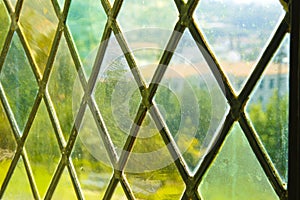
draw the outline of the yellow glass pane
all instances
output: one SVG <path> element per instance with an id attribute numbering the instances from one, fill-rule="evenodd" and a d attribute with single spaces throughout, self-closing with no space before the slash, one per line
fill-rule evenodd
<path id="1" fill-rule="evenodd" d="M 29 160 L 32 168 L 33 173 L 39 193 L 42 198 L 44 196 L 49 185 L 54 172 L 59 161 L 60 156 L 60 152 L 55 135 L 54 131 L 50 122 L 48 114 L 47 109 L 43 101 L 42 101 L 38 110 L 26 141 L 25 147 L 27 151 Z"/>
<path id="2" fill-rule="evenodd" d="M 10 19 L 5 6 L 3 0 L 1 0 L 0 3 L 0 28 L 1 26 L 0 33 L 0 53 L 2 50 L 3 44 L 4 44 L 7 33 L 9 29 L 10 21 Z"/>
<path id="3" fill-rule="evenodd" d="M 59 181 L 53 194 L 52 198 L 53 200 L 70 199 L 77 199 L 77 197 L 73 187 L 72 182 L 67 169 L 65 168 L 64 172 L 63 172 Z"/>
<path id="4" fill-rule="evenodd" d="M 119 183 L 114 192 L 113 197 L 112 195 L 112 200 L 127 200 L 127 198 L 120 183 Z"/>
<path id="5" fill-rule="evenodd" d="M 21 29 L 29 46 L 31 53 L 38 68 L 42 75 L 43 74 L 48 58 L 57 27 L 58 21 L 52 5 L 51 1 L 47 0 L 39 1 L 41 0 L 24 0 L 19 20 Z"/>
<path id="6" fill-rule="evenodd" d="M 24 165 L 23 160 L 20 158 L 8 185 L 4 193 L 3 200 L 19 199 L 30 200 L 34 199 L 29 182 L 26 171 Z"/>
<path id="7" fill-rule="evenodd" d="M 155 199 L 165 200 L 176 199 L 180 199 L 184 191 L 185 186 L 174 164 L 170 165 L 154 171 L 147 171 L 145 165 L 145 172 L 135 173 L 126 173 L 127 178 L 134 195 L 138 199 L 150 199 L 157 200 Z M 150 160 L 147 162 L 156 162 L 156 160 Z M 158 157 L 157 160 L 161 160 Z"/>
<path id="8" fill-rule="evenodd" d="M 1 186 L 3 182 L 10 165 L 15 153 L 16 147 L 16 142 L 8 120 L 6 116 L 5 111 L 2 105 L 2 102 L 0 101 L 0 150 L 0 167 L 1 171 L 0 176 L 0 184 Z"/>

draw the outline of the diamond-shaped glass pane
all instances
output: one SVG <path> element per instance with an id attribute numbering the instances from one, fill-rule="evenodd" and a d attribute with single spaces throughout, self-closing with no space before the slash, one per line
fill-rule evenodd
<path id="1" fill-rule="evenodd" d="M 136 142 L 134 146 L 125 170 L 126 172 L 139 173 L 147 171 L 152 171 L 160 169 L 165 167 L 174 162 L 174 161 L 171 157 L 167 147 L 164 142 L 160 134 L 158 129 L 156 128 L 155 124 L 149 114 L 147 114 L 144 120 L 136 137 Z"/>
<path id="2" fill-rule="evenodd" d="M 46 107 L 43 101 L 42 101 L 40 106 L 38 110 L 26 141 L 25 147 L 27 151 L 29 160 L 32 168 L 33 173 L 39 192 L 40 196 L 42 197 L 44 196 L 49 184 L 60 157 L 60 153 L 54 131 L 52 127 Z"/>
<path id="3" fill-rule="evenodd" d="M 223 145 L 219 153 L 204 177 L 200 185 L 199 190 L 205 200 L 213 200 L 217 199 L 228 200 L 239 200 L 244 199 L 255 200 L 259 199 L 270 200 L 274 200 L 279 199 L 268 180 L 268 179 L 255 156 L 250 146 L 239 125 L 234 125 Z"/>
<path id="4" fill-rule="evenodd" d="M 20 129 L 23 130 L 29 114 L 33 105 L 36 94 L 38 89 L 36 81 L 25 53 L 19 39 L 17 35 L 14 35 L 10 48 L 0 75 L 0 79 L 9 103 L 12 110 L 17 123 Z"/>
<path id="5" fill-rule="evenodd" d="M 83 92 L 72 58 L 70 54 L 64 37 L 62 37 L 54 63 L 48 86 L 48 90 L 50 94 L 52 100 L 64 135 L 66 139 L 69 137 L 73 124 L 75 118 L 77 113 Z"/>
<path id="6" fill-rule="evenodd" d="M 188 31 L 183 36 L 170 63 L 157 92 L 155 96 L 155 100 L 163 117 L 179 148 L 191 172 L 194 172 L 202 157 L 206 154 L 206 150 L 209 146 L 214 138 L 218 128 L 223 120 L 227 108 L 227 104 L 225 98 L 201 53 L 193 40 Z"/>
<path id="7" fill-rule="evenodd" d="M 67 169 L 65 168 L 57 185 L 53 194 L 52 200 L 53 199 L 57 200 L 62 199 L 77 199 L 77 197 L 73 187 L 72 182 Z"/>
<path id="8" fill-rule="evenodd" d="M 158 199 L 165 200 L 176 199 L 180 199 L 184 191 L 185 186 L 174 164 L 162 168 L 151 172 L 146 171 L 142 173 L 126 173 L 126 176 L 134 194 L 137 199 Z M 157 160 L 149 160 L 149 162 L 155 162 L 161 158 L 157 158 Z"/>
<path id="9" fill-rule="evenodd" d="M 67 20 L 67 23 L 70 29 L 77 48 L 86 73 L 89 77 L 92 70 L 96 54 L 100 43 L 102 34 L 107 20 L 100 1 L 88 0 L 83 1 L 81 0 L 73 0 L 71 4 Z"/>
<path id="10" fill-rule="evenodd" d="M 283 9 L 279 1 L 267 1 L 255 0 L 251 1 L 225 0 L 207 0 L 205 1 L 201 1 L 195 13 L 195 17 L 203 31 L 212 49 L 232 84 L 233 88 L 238 91 L 243 87 L 245 81 L 252 71 L 254 65 L 275 28 L 282 17 Z"/>
<path id="11" fill-rule="evenodd" d="M 19 23 L 20 21 L 20 27 L 22 31 L 29 46 L 31 53 L 40 72 L 43 74 L 47 61 L 55 34 L 57 28 L 58 20 L 54 11 L 52 4 L 50 0 L 42 0 L 44 1 L 36 0 L 24 0 L 21 13 Z"/>
<path id="12" fill-rule="evenodd" d="M 178 18 L 178 14 L 176 6 L 174 2 L 170 0 L 161 1 L 161 0 L 144 1 L 136 0 L 132 0 L 128 1 L 124 1 L 121 9 L 117 19 L 119 21 L 122 28 L 125 32 L 131 30 L 136 29 L 156 27 L 170 30 L 174 30 L 173 29 Z"/>
<path id="13" fill-rule="evenodd" d="M 7 172 L 15 153 L 16 148 L 16 144 L 12 130 L 8 120 L 6 116 L 5 111 L 2 105 L 1 100 L 0 103 L 0 151 L 0 167 L 1 171 L 0 176 L 0 185 L 2 184 Z"/>
<path id="14" fill-rule="evenodd" d="M 5 6 L 3 0 L 1 0 L 0 3 L 0 28 L 1 26 L 0 33 L 0 52 L 1 52 L 3 45 L 5 41 L 6 36 L 9 29 L 10 23 L 10 19 Z"/>
<path id="15" fill-rule="evenodd" d="M 4 200 L 17 199 L 34 199 L 29 182 L 25 168 L 22 158 L 21 160 L 21 157 L 17 164 L 11 178 L 7 187 L 4 193 L 3 198 Z"/>
<path id="16" fill-rule="evenodd" d="M 289 39 L 287 36 L 283 41 L 280 47 L 265 71 L 259 83 L 250 97 L 250 100 L 247 106 L 247 111 L 258 134 L 279 173 L 284 181 L 287 181 L 288 155 L 288 107 L 289 85 Z"/>
<path id="17" fill-rule="evenodd" d="M 75 144 L 75 147 L 72 153 L 72 158 L 75 169 L 80 182 L 82 190 L 84 194 L 87 199 L 95 199 L 100 198 L 102 199 L 113 172 L 111 165 L 99 132 L 96 125 L 91 112 L 89 109 L 87 109 L 84 117 L 83 122 L 80 128 L 79 135 Z"/>
<path id="18" fill-rule="evenodd" d="M 127 198 L 120 183 L 119 183 L 114 192 L 113 197 L 112 195 L 112 200 L 127 200 Z"/>
<path id="19" fill-rule="evenodd" d="M 122 54 L 118 54 L 119 52 L 117 46 L 110 46 L 113 44 L 117 44 L 110 41 L 108 49 L 113 48 L 117 49 L 115 53 L 109 54 L 105 57 L 101 67 L 101 70 L 99 75 L 98 82 L 95 89 L 94 96 L 101 113 L 104 121 L 112 140 L 116 146 L 116 150 L 119 154 L 123 147 L 130 130 L 131 126 L 133 123 L 141 98 L 137 85 L 128 66 L 124 56 Z"/>

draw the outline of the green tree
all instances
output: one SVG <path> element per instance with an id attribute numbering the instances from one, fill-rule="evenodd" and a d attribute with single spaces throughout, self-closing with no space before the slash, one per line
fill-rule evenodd
<path id="1" fill-rule="evenodd" d="M 279 172 L 282 176 L 286 176 L 287 170 L 287 155 L 288 133 L 288 116 L 287 112 L 288 104 L 288 100 L 287 96 L 279 96 L 277 90 L 274 90 L 274 92 L 267 104 L 266 103 L 265 107 L 260 103 L 252 104 L 249 108 L 249 114 L 253 124 L 265 147 L 268 153 L 275 164 Z"/>

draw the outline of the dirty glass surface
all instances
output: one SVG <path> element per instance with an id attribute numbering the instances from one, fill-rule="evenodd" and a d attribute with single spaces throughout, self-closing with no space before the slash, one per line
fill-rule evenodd
<path id="1" fill-rule="evenodd" d="M 0 199 L 103 199 L 262 199 L 287 199 L 287 138 L 289 51 L 289 29 L 285 12 L 279 1 L 193 0 L 140 1 L 122 0 L 81 1 L 77 0 L 17 0 L 0 0 L 0 189 Z"/>

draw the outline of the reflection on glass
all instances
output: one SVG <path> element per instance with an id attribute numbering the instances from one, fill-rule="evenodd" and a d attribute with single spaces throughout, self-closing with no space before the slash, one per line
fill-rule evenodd
<path id="1" fill-rule="evenodd" d="M 147 171 L 140 173 L 126 173 L 127 178 L 134 195 L 137 199 L 158 200 L 156 199 L 165 200 L 176 199 L 180 199 L 184 191 L 185 186 L 175 165 L 176 164 L 172 164 L 157 170 L 153 171 Z M 150 160 L 147 162 L 155 162 L 155 160 Z"/>
<path id="2" fill-rule="evenodd" d="M 201 194 L 205 200 L 214 200 L 218 199 L 227 200 L 239 200 L 243 199 L 254 200 L 274 200 L 279 199 L 272 187 L 251 148 L 239 125 L 235 124 L 233 127 L 225 141 L 219 153 L 209 169 L 207 171 L 199 188 Z"/>
<path id="3" fill-rule="evenodd" d="M 89 78 L 93 66 L 98 46 L 99 46 L 106 21 L 106 15 L 101 5 L 101 1 L 87 0 L 84 1 L 80 0 L 72 0 L 67 20 L 67 24 L 69 27 L 77 48 L 86 73 Z"/>
<path id="4" fill-rule="evenodd" d="M 36 184 L 38 188 L 40 196 L 42 197 L 44 196 L 49 184 L 60 157 L 60 153 L 55 134 L 50 121 L 48 114 L 47 109 L 43 101 L 42 101 L 38 110 L 36 116 L 29 133 L 25 146 L 32 169 Z"/>
<path id="5" fill-rule="evenodd" d="M 75 169 L 81 185 L 81 187 L 85 197 L 88 199 L 97 199 L 102 198 L 104 194 L 110 179 L 113 171 L 107 154 L 99 132 L 96 125 L 91 112 L 89 109 L 87 109 L 84 117 L 83 122 L 80 128 L 79 135 L 75 144 L 75 147 L 72 153 L 72 158 Z"/>
<path id="6" fill-rule="evenodd" d="M 229 0 L 209 0 L 205 1 L 201 1 L 195 13 L 195 16 L 217 58 L 220 62 L 224 70 L 232 84 L 235 90 L 240 91 L 244 84 L 246 79 L 250 74 L 256 61 L 267 43 L 270 36 L 276 27 L 283 13 L 283 9 L 279 1 L 271 1 L 251 0 L 247 1 Z"/>
<path id="7" fill-rule="evenodd" d="M 55 34 L 57 28 L 58 20 L 55 14 L 52 4 L 50 0 L 24 0 L 20 16 L 20 27 L 23 33 L 28 44 L 36 64 L 38 67 L 40 72 L 43 74 L 47 61 L 50 51 Z"/>
<path id="8" fill-rule="evenodd" d="M 157 92 L 155 96 L 155 101 L 158 106 L 161 113 L 185 160 L 191 172 L 194 173 L 202 157 L 205 155 L 206 151 L 215 135 L 219 126 L 223 120 L 227 107 L 225 99 L 219 87 L 208 66 L 188 31 L 183 36 L 170 63 Z"/>
<path id="9" fill-rule="evenodd" d="M 3 0 L 1 0 L 0 3 L 0 28 L 1 26 L 0 33 L 0 52 L 1 52 L 3 45 L 5 41 L 6 35 L 9 29 L 10 21 L 10 19 L 5 6 Z"/>
<path id="10" fill-rule="evenodd" d="M 1 171 L 0 176 L 0 186 L 1 186 L 5 178 L 7 172 L 12 160 L 15 153 L 16 147 L 16 143 L 13 134 L 12 130 L 11 130 L 9 122 L 6 116 L 5 111 L 2 105 L 1 100 L 0 103 L 0 151 L 0 167 Z"/>
<path id="11" fill-rule="evenodd" d="M 252 94 L 249 102 L 247 106 L 247 111 L 256 130 L 267 151 L 270 156 L 283 180 L 287 183 L 288 153 L 288 102 L 289 90 L 288 86 L 289 80 L 289 37 L 286 37 L 283 41 L 280 47 L 265 71 L 260 82 Z"/>
<path id="12" fill-rule="evenodd" d="M 65 168 L 58 183 L 51 199 L 57 200 L 66 199 L 77 199 L 77 197 L 73 187 L 71 179 L 68 172 L 67 168 Z"/>
<path id="13" fill-rule="evenodd" d="M 29 63 L 26 56 L 19 39 L 17 35 L 14 35 L 11 45 L 2 70 L 0 75 L 0 79 L 9 103 L 12 110 L 15 118 L 20 130 L 23 130 L 29 114 L 33 105 L 35 97 L 37 93 L 37 84 Z"/>
<path id="14" fill-rule="evenodd" d="M 9 183 L 5 191 L 3 198 L 3 200 L 20 199 L 29 200 L 34 199 L 29 182 L 26 171 L 24 165 L 23 160 L 20 158 L 13 173 Z"/>
<path id="15" fill-rule="evenodd" d="M 66 139 L 67 140 L 70 134 L 73 124 L 74 118 L 77 114 L 77 109 L 75 108 L 75 104 L 80 104 L 82 94 L 83 94 L 82 88 L 80 84 L 72 58 L 68 50 L 66 42 L 64 37 L 62 36 L 60 46 L 59 44 L 57 55 L 54 62 L 53 67 L 48 86 L 48 90 L 52 99 L 56 113 L 60 122 L 61 128 Z"/>
<path id="16" fill-rule="evenodd" d="M 119 56 L 117 52 L 121 52 L 117 49 L 111 54 L 107 54 L 102 64 L 100 73 L 98 78 L 96 87 L 95 88 L 94 97 L 97 104 L 101 113 L 107 129 L 115 146 L 117 153 L 120 154 L 130 130 L 132 124 L 133 124 L 136 113 L 141 100 L 140 94 L 138 90 L 138 87 L 131 73 L 127 64 L 124 56 Z M 108 51 L 112 51 L 114 47 L 109 44 Z"/>

